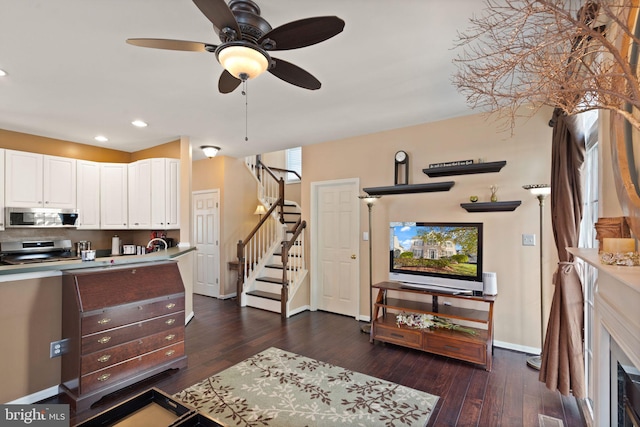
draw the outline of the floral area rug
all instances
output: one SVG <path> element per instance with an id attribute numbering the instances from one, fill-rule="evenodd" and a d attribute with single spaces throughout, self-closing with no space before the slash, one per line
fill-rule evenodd
<path id="1" fill-rule="evenodd" d="M 271 426 L 284 427 L 353 425 L 358 426 L 425 426 L 438 400 L 436 396 L 272 347 L 241 362 L 178 393 L 174 397 L 194 407 L 222 424 L 232 426 Z"/>

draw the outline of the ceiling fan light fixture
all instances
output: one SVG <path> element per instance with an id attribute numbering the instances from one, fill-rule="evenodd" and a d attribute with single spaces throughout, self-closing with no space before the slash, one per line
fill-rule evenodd
<path id="1" fill-rule="evenodd" d="M 215 157 L 220 149 L 220 147 L 207 145 L 204 145 L 200 147 L 205 155 L 206 157 L 211 158 Z"/>
<path id="2" fill-rule="evenodd" d="M 217 58 L 221 65 L 233 76 L 241 80 L 253 79 L 261 74 L 269 68 L 270 59 L 266 53 L 256 48 L 245 45 L 238 45 L 232 44 L 230 45 L 222 45 L 216 52 Z"/>

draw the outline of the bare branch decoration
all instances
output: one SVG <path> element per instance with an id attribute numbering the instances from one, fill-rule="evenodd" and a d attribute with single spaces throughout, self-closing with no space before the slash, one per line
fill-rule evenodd
<path id="1" fill-rule="evenodd" d="M 629 64 L 630 45 L 640 43 L 635 30 L 638 9 L 637 0 L 588 0 L 584 3 L 577 0 L 485 0 L 485 9 L 482 15 L 471 18 L 469 30 L 459 33 L 456 47 L 463 50 L 453 62 L 458 66 L 452 82 L 465 97 L 469 105 L 494 114 L 513 130 L 516 118 L 528 109 L 533 114 L 543 105 L 559 108 L 569 115 L 595 109 L 613 110 L 625 117 L 634 128 L 640 129 L 640 120 L 633 113 L 633 108 L 640 108 L 640 90 L 637 64 Z"/>

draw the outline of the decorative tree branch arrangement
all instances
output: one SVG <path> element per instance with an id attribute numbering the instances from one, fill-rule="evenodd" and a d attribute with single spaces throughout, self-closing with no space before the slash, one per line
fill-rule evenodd
<path id="1" fill-rule="evenodd" d="M 528 108 L 532 115 L 543 105 L 559 108 L 569 115 L 595 109 L 604 109 L 617 112 L 626 118 L 634 128 L 640 129 L 640 121 L 629 107 L 640 108 L 640 90 L 637 65 L 629 62 L 638 60 L 630 57 L 632 43 L 640 43 L 635 31 L 638 9 L 637 0 L 491 0 L 485 0 L 485 9 L 482 15 L 471 18 L 469 30 L 458 34 L 456 46 L 463 50 L 454 61 L 458 70 L 454 76 L 454 84 L 467 99 L 469 105 L 497 115 L 498 120 L 507 122 L 513 130 L 516 118 L 523 115 L 522 107 Z"/>

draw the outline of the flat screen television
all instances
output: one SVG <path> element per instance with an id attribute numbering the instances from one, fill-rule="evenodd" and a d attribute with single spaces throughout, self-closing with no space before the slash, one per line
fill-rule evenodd
<path id="1" fill-rule="evenodd" d="M 431 222 L 391 222 L 390 227 L 390 280 L 401 282 L 402 286 L 422 288 L 447 293 L 482 293 L 483 289 L 482 269 L 483 249 L 483 223 Z"/>

